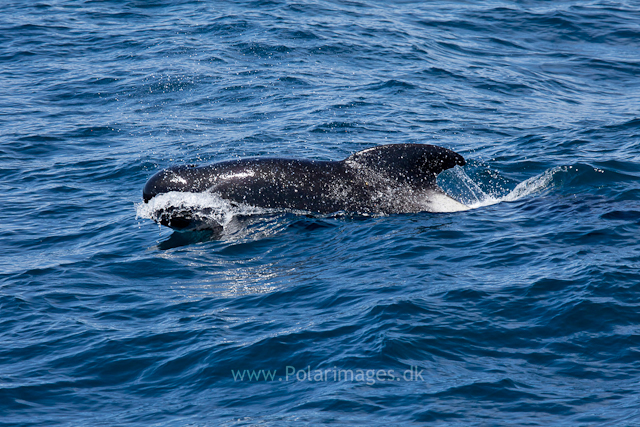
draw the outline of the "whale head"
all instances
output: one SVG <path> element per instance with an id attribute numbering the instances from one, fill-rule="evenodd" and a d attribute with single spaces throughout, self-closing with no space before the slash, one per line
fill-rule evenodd
<path id="1" fill-rule="evenodd" d="M 201 180 L 197 173 L 196 165 L 180 165 L 170 167 L 159 171 L 148 180 L 143 189 L 143 200 L 146 203 L 158 194 L 162 194 L 173 191 L 184 192 L 198 191 L 198 187 Z"/>

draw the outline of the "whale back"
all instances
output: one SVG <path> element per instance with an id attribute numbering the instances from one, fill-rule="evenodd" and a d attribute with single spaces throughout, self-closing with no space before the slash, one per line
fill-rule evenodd
<path id="1" fill-rule="evenodd" d="M 355 153 L 344 160 L 347 165 L 358 168 L 365 168 L 383 173 L 389 178 L 402 182 L 414 184 L 422 183 L 429 184 L 435 183 L 437 175 L 443 171 L 457 165 L 464 166 L 466 162 L 462 156 L 451 150 L 438 146 L 422 144 L 390 144 L 367 149 Z"/>

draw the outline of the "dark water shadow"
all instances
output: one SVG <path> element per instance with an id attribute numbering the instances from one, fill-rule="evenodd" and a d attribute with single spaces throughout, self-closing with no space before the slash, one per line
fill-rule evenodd
<path id="1" fill-rule="evenodd" d="M 223 228 L 221 228 L 193 231 L 185 231 L 181 232 L 177 231 L 170 235 L 169 238 L 159 243 L 156 247 L 160 250 L 168 250 L 189 245 L 221 239 L 223 232 Z"/>
<path id="2" fill-rule="evenodd" d="M 293 230 L 314 231 L 320 229 L 326 229 L 335 228 L 337 225 L 333 224 L 322 218 L 315 217 L 311 215 L 306 215 L 304 216 L 299 216 L 291 218 L 290 219 L 291 222 L 286 227 Z"/>

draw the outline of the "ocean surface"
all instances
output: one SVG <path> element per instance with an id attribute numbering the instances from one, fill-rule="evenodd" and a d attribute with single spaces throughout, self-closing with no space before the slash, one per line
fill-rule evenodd
<path id="1" fill-rule="evenodd" d="M 633 1 L 380 1 L 376 0 L 136 1 L 7 1 L 0 12 L 0 426 L 280 426 L 284 425 L 631 426 L 640 424 L 640 3 Z M 439 186 L 473 209 L 464 212 L 375 215 L 248 211 L 223 211 L 224 231 L 177 232 L 151 222 L 141 191 L 147 179 L 163 167 L 265 156 L 339 161 L 359 150 L 391 143 L 437 144 L 463 154 L 468 164 L 441 173 Z"/>

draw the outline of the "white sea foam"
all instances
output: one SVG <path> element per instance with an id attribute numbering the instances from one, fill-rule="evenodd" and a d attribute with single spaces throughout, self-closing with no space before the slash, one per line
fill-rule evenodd
<path id="1" fill-rule="evenodd" d="M 156 220 L 165 212 L 169 210 L 186 211 L 190 212 L 197 221 L 205 228 L 208 226 L 216 225 L 224 227 L 230 223 L 233 219 L 239 215 L 254 215 L 267 213 L 268 210 L 244 204 L 233 203 L 213 193 L 167 192 L 154 197 L 146 203 L 142 202 L 136 204 L 136 218 L 143 218 Z"/>

